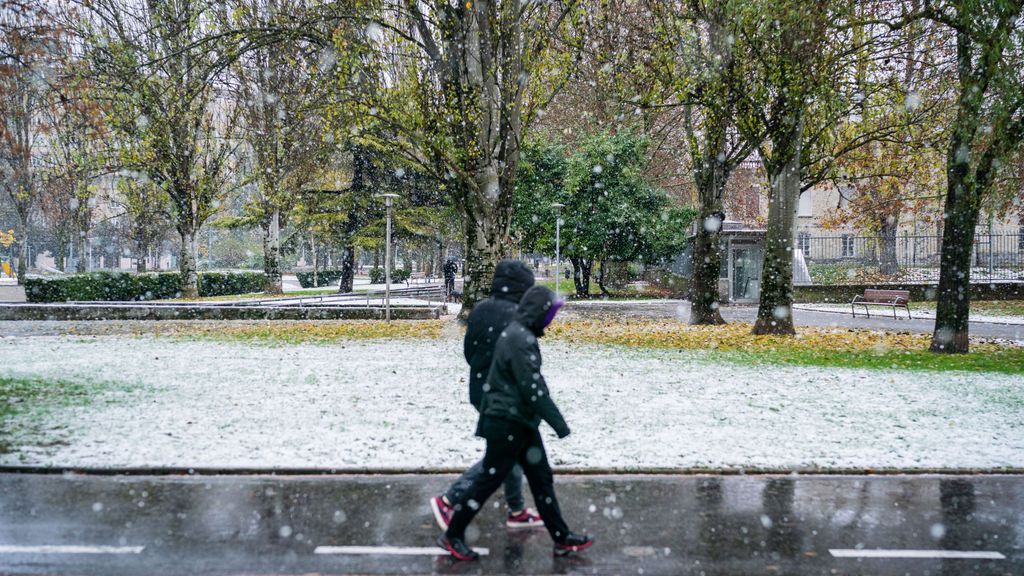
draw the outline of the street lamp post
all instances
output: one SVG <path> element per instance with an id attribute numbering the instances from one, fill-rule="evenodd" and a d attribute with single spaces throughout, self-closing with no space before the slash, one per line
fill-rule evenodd
<path id="1" fill-rule="evenodd" d="M 397 194 L 389 193 L 376 195 L 385 199 L 386 207 L 386 232 L 385 267 L 385 298 L 386 320 L 389 324 L 391 318 L 390 311 L 390 293 L 391 271 L 391 241 L 392 223 L 391 212 L 394 198 L 398 198 Z"/>
<path id="2" fill-rule="evenodd" d="M 556 297 L 560 297 L 560 223 L 561 225 L 560 210 L 566 205 L 559 203 L 552 203 L 551 207 L 555 208 L 556 212 L 556 289 L 555 291 Z"/>

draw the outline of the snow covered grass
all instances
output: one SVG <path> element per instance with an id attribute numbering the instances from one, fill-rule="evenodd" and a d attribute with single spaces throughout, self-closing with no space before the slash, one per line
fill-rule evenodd
<path id="1" fill-rule="evenodd" d="M 347 339 L 290 344 L 274 339 L 248 341 L 137 336 L 36 336 L 0 339 L 0 379 L 44 383 L 70 383 L 95 395 L 92 402 L 58 406 L 36 416 L 36 425 L 26 427 L 23 416 L 10 417 L 7 439 L 17 449 L 0 457 L 0 463 L 71 466 L 278 467 L 398 467 L 412 469 L 467 466 L 481 454 L 482 442 L 472 437 L 476 414 L 466 401 L 465 367 L 457 334 L 445 332 L 438 338 Z M 615 346 L 544 339 L 545 374 L 574 434 L 558 442 L 547 431 L 552 462 L 561 467 L 640 469 L 657 468 L 999 468 L 1024 466 L 1024 387 L 1019 376 L 965 371 L 936 372 L 803 366 L 756 365 L 724 361 L 717 353 L 700 350 Z"/>
<path id="2" fill-rule="evenodd" d="M 0 377 L 0 455 L 13 449 L 11 440 L 19 430 L 28 430 L 40 435 L 43 426 L 47 432 L 43 434 L 51 438 L 50 443 L 61 443 L 60 435 L 65 426 L 60 420 L 52 417 L 53 412 L 62 408 L 85 405 L 109 391 L 110 387 L 102 384 L 74 381 L 43 379 L 34 377 L 24 378 Z"/>

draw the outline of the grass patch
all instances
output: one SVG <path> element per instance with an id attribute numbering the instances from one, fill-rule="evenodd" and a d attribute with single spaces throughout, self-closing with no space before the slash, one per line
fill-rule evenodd
<path id="1" fill-rule="evenodd" d="M 109 385 L 37 378 L 20 378 L 0 377 L 0 454 L 10 452 L 13 447 L 10 439 L 29 433 L 37 433 L 36 427 L 42 418 L 55 410 L 68 407 L 88 405 L 99 394 L 109 389 Z"/>
<path id="2" fill-rule="evenodd" d="M 442 335 L 443 321 L 437 320 L 383 322 L 375 320 L 353 320 L 329 321 L 271 321 L 239 324 L 203 323 L 157 327 L 153 334 L 159 336 L 192 339 L 206 339 L 224 341 L 297 344 L 302 343 L 330 343 L 347 340 L 411 338 L 438 338 Z"/>
<path id="3" fill-rule="evenodd" d="M 750 334 L 751 324 L 739 323 L 722 326 L 692 326 L 682 322 L 653 320 L 633 321 L 580 321 L 556 322 L 549 330 L 550 335 L 564 341 L 608 344 L 634 347 L 703 350 L 727 360 L 751 364 L 776 364 L 941 371 L 961 370 L 1024 374 L 1024 348 L 1007 346 L 984 342 L 972 342 L 971 353 L 966 355 L 935 354 L 928 351 L 930 336 L 923 334 L 844 329 L 801 328 L 797 337 L 755 336 Z"/>

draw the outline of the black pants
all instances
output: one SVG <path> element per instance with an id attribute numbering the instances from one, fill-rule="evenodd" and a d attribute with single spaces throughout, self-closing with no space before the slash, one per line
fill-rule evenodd
<path id="1" fill-rule="evenodd" d="M 487 500 L 503 483 L 505 478 L 516 463 L 520 464 L 527 479 L 537 508 L 551 537 L 557 542 L 563 541 L 569 530 L 562 516 L 554 490 L 553 473 L 548 461 L 541 436 L 537 430 L 510 422 L 506 424 L 507 433 L 494 432 L 488 435 L 486 450 L 483 461 L 483 472 L 466 491 L 461 506 L 457 506 L 446 533 L 447 536 L 462 539 L 466 528 Z"/>
<path id="2" fill-rule="evenodd" d="M 455 280 L 454 276 L 452 277 L 445 277 L 445 291 L 446 295 L 451 295 L 455 290 Z"/>

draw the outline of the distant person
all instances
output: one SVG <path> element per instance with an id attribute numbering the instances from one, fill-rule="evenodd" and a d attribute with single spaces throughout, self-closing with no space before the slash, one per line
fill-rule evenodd
<path id="1" fill-rule="evenodd" d="M 454 259 L 449 258 L 443 266 L 443 272 L 445 283 L 445 295 L 447 296 L 452 294 L 455 290 L 455 280 L 458 270 L 458 266 Z"/>
<path id="2" fill-rule="evenodd" d="M 475 560 L 479 555 L 463 541 L 465 530 L 476 514 L 517 463 L 522 467 L 544 524 L 554 541 L 554 554 L 563 555 L 589 548 L 594 543 L 591 537 L 571 532 L 562 517 L 554 489 L 553 475 L 538 428 L 541 420 L 547 422 L 562 439 L 571 432 L 551 397 L 541 372 L 541 357 L 538 341 L 564 302 L 556 299 L 552 291 L 542 286 L 534 286 L 525 293 L 519 305 L 516 317 L 499 336 L 491 369 L 486 381 L 476 434 L 487 441 L 482 467 L 489 473 L 479 475 L 466 492 L 464 504 L 455 511 L 444 534 L 438 540 L 438 545 L 460 560 Z"/>
<path id="3" fill-rule="evenodd" d="M 527 266 L 520 262 L 512 260 L 502 260 L 496 267 L 491 289 L 491 296 L 476 305 L 469 316 L 464 341 L 464 356 L 470 368 L 469 387 L 469 398 L 472 405 L 479 410 L 483 395 L 483 387 L 490 370 L 495 346 L 499 336 L 516 316 L 519 302 L 523 295 L 534 283 L 534 276 Z M 505 495 L 508 514 L 506 525 L 511 528 L 540 527 L 543 523 L 537 514 L 526 507 L 522 491 L 522 469 L 515 465 L 505 480 Z M 436 521 L 442 529 L 446 529 L 456 506 L 462 503 L 466 489 L 474 483 L 484 472 L 483 462 L 479 461 L 454 482 L 444 495 L 434 497 L 430 503 Z"/>

